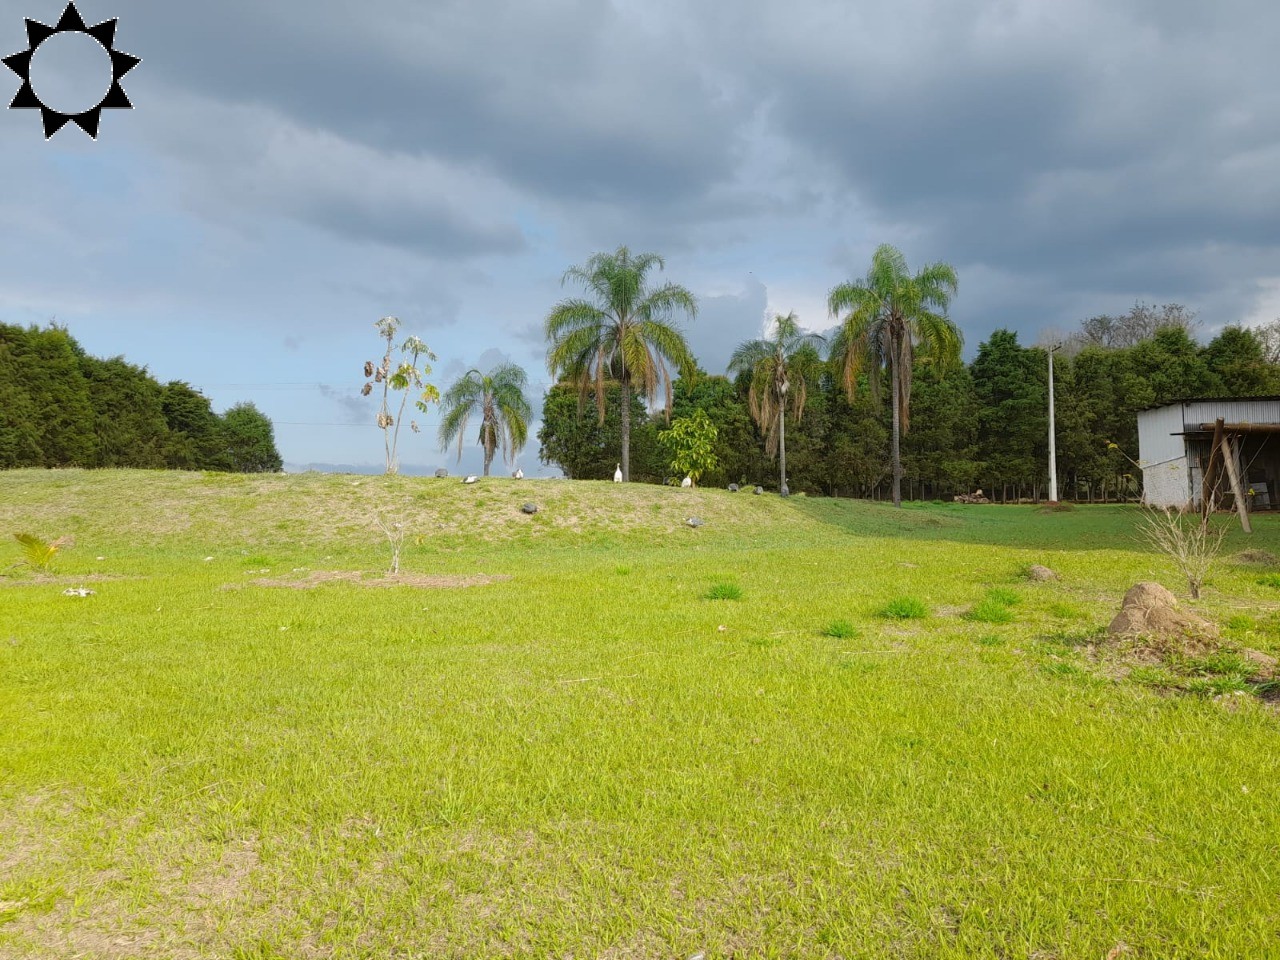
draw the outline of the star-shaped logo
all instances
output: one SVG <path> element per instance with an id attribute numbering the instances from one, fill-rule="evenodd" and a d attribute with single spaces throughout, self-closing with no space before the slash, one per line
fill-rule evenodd
<path id="1" fill-rule="evenodd" d="M 56 25 L 52 27 L 29 18 L 25 19 L 29 48 L 4 58 L 2 62 L 21 78 L 23 83 L 10 105 L 10 109 L 40 109 L 47 140 L 70 121 L 74 123 L 96 141 L 102 109 L 132 109 L 132 104 L 119 83 L 120 79 L 142 60 L 113 48 L 117 19 L 108 20 L 91 27 L 87 26 L 73 3 L 69 3 Z M 112 69 L 112 82 L 108 91 L 96 106 L 77 114 L 61 113 L 45 105 L 34 92 L 30 79 L 32 57 L 41 44 L 58 33 L 83 33 L 96 40 L 110 57 Z"/>

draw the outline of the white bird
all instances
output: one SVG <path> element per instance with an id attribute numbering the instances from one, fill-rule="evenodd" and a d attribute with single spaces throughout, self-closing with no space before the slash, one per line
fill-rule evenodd
<path id="1" fill-rule="evenodd" d="M 686 476 L 681 483 L 682 488 L 688 488 L 692 486 L 692 481 L 690 476 Z"/>
<path id="2" fill-rule="evenodd" d="M 623 476 L 619 463 L 615 470 L 613 479 L 615 483 L 621 483 L 623 480 Z"/>
<path id="3" fill-rule="evenodd" d="M 524 475 L 522 469 L 518 468 L 513 475 L 515 479 L 519 480 L 524 478 Z"/>
<path id="4" fill-rule="evenodd" d="M 477 482 L 478 478 L 474 475 L 470 475 L 463 480 L 464 484 L 473 484 Z"/>

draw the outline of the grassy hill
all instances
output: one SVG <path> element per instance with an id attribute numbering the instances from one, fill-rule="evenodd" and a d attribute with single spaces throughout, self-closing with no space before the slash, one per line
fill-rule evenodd
<path id="1" fill-rule="evenodd" d="M 1099 633 L 1134 580 L 1154 578 L 1183 593 L 1169 566 L 1134 540 L 1135 510 L 883 505 L 602 483 L 398 478 L 15 471 L 0 476 L 0 691 L 0 957 L 758 957 L 1271 957 L 1280 945 L 1280 882 L 1273 865 L 1280 820 L 1278 715 L 1249 685 L 1238 650 L 1280 651 L 1280 591 L 1269 568 L 1224 559 L 1195 608 L 1223 626 L 1223 650 L 1198 660 L 1133 666 L 1099 656 Z M 76 538 L 46 572 L 20 567 L 15 532 Z M 1227 549 L 1280 552 L 1280 523 L 1262 516 L 1252 539 L 1235 533 Z M 404 523 L 403 580 L 382 579 L 391 554 L 377 520 Z M 1030 562 L 1053 566 L 1061 581 L 1034 585 L 1021 575 Z M 917 604 L 922 619 L 885 617 Z"/>

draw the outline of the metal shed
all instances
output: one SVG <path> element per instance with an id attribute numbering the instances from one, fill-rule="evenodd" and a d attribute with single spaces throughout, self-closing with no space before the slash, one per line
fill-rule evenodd
<path id="1" fill-rule="evenodd" d="M 1236 472 L 1251 509 L 1274 509 L 1280 506 L 1280 396 L 1240 398 L 1215 398 L 1180 401 L 1138 413 L 1139 459 L 1143 472 L 1145 503 L 1163 507 L 1199 507 L 1203 504 L 1205 474 L 1210 471 L 1210 482 L 1217 483 L 1209 468 L 1215 440 L 1215 427 L 1220 420 L 1232 452 Z M 1224 505 L 1231 499 L 1228 491 Z"/>

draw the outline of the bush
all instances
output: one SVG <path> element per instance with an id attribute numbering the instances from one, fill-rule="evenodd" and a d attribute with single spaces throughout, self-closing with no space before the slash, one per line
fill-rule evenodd
<path id="1" fill-rule="evenodd" d="M 922 601 L 914 597 L 900 597 L 891 601 L 881 609 L 880 614 L 883 618 L 904 620 L 909 619 L 922 619 L 928 617 L 929 609 Z"/>

